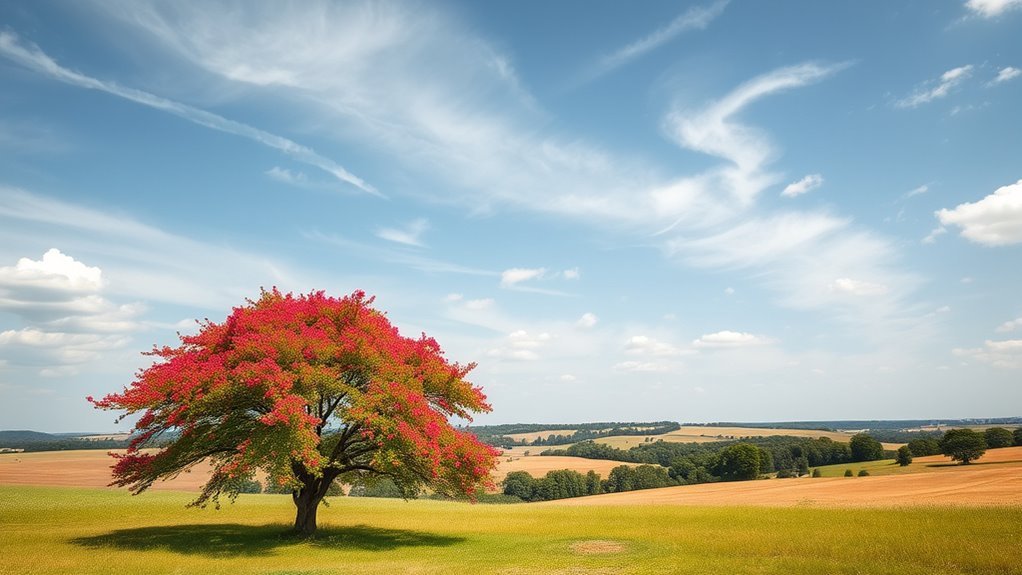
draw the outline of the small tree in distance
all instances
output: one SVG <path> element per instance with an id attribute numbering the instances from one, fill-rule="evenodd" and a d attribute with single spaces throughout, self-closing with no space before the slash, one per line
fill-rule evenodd
<path id="1" fill-rule="evenodd" d="M 1014 445 L 1018 446 L 1022 446 L 1022 427 L 1014 429 L 1013 433 Z"/>
<path id="2" fill-rule="evenodd" d="M 153 348 L 157 363 L 141 371 L 125 390 L 92 402 L 99 408 L 140 414 L 128 452 L 116 457 L 112 485 L 126 486 L 137 495 L 159 479 L 171 477 L 205 460 L 212 464 L 213 472 L 194 504 L 217 503 L 223 493 L 233 498 L 258 469 L 266 473 L 269 482 L 289 490 L 297 510 L 294 531 L 307 536 L 316 530 L 316 510 L 335 480 L 356 485 L 376 477 L 387 477 L 406 495 L 426 486 L 444 495 L 471 495 L 491 482 L 489 475 L 496 463 L 496 451 L 448 422 L 451 417 L 471 420 L 471 413 L 491 410 L 481 390 L 464 379 L 473 366 L 448 362 L 436 341 L 424 335 L 417 339 L 404 338 L 361 291 L 339 299 L 317 292 L 298 297 L 272 290 L 236 309 L 223 323 L 203 322 L 197 335 L 180 336 L 180 347 Z M 142 451 L 170 440 L 155 452 Z"/>
<path id="3" fill-rule="evenodd" d="M 878 460 L 883 459 L 884 456 L 882 444 L 872 437 L 864 433 L 860 433 L 853 436 L 850 440 L 849 444 L 853 461 L 857 462 Z"/>
<path id="4" fill-rule="evenodd" d="M 987 446 L 983 435 L 976 432 L 971 429 L 964 428 L 948 430 L 940 441 L 942 452 L 953 460 L 965 465 L 983 456 Z"/>
<path id="5" fill-rule="evenodd" d="M 988 447 L 992 449 L 997 448 L 1009 447 L 1013 445 L 1014 439 L 1011 431 L 1002 427 L 992 427 L 986 429 L 984 432 L 984 437 Z"/>
<path id="6" fill-rule="evenodd" d="M 907 466 L 911 464 L 913 460 L 913 455 L 911 449 L 906 445 L 902 446 L 897 450 L 896 461 L 900 466 Z"/>

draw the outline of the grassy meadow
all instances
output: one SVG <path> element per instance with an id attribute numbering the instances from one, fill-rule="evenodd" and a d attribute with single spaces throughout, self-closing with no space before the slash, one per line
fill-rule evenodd
<path id="1" fill-rule="evenodd" d="M 939 472 L 951 472 L 961 468 L 958 463 L 943 455 L 932 455 L 934 456 L 916 457 L 910 465 L 901 466 L 893 459 L 888 459 L 864 462 L 837 464 L 818 467 L 821 477 L 842 477 L 849 468 L 856 476 L 860 470 L 865 470 L 872 476 L 899 475 L 905 474 Z M 987 467 L 1017 467 L 1022 466 L 1022 447 L 1007 447 L 1009 448 L 988 449 L 980 459 L 970 464 L 972 468 Z"/>
<path id="2" fill-rule="evenodd" d="M 703 574 L 1022 573 L 1022 509 L 1017 507 L 864 509 L 703 507 L 572 507 L 521 505 L 475 505 L 444 502 L 338 498 L 320 512 L 320 532 L 313 541 L 298 541 L 283 535 L 294 512 L 288 496 L 248 495 L 218 511 L 183 508 L 193 494 L 155 491 L 134 498 L 119 490 L 16 486 L 0 488 L 0 574 L 66 573 L 157 573 L 362 574 L 418 573 L 423 574 Z"/>

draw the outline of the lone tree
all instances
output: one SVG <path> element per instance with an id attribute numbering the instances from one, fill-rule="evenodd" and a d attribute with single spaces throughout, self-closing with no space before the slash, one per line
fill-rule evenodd
<path id="1" fill-rule="evenodd" d="M 972 461 L 978 459 L 984 455 L 987 445 L 983 435 L 967 428 L 948 430 L 940 441 L 942 453 L 955 461 L 960 461 L 963 465 L 968 464 Z"/>
<path id="2" fill-rule="evenodd" d="M 911 449 L 906 444 L 898 448 L 896 456 L 896 462 L 901 466 L 907 466 L 911 464 L 913 460 L 913 453 Z"/>
<path id="3" fill-rule="evenodd" d="M 471 421 L 471 413 L 490 411 L 482 391 L 464 379 L 473 366 L 447 362 L 437 342 L 423 334 L 419 339 L 404 338 L 361 290 L 340 299 L 319 291 L 304 295 L 281 294 L 276 288 L 234 310 L 224 323 L 201 322 L 199 334 L 180 336 L 181 346 L 153 348 L 154 365 L 139 372 L 130 387 L 99 400 L 88 398 L 97 408 L 140 414 L 129 449 L 113 464 L 113 485 L 127 487 L 136 495 L 160 479 L 171 478 L 204 460 L 211 463 L 214 471 L 193 505 L 219 504 L 221 494 L 233 499 L 241 487 L 260 470 L 277 488 L 290 489 L 297 511 L 293 530 L 307 536 L 315 531 L 318 506 L 335 480 L 356 485 L 380 476 L 391 479 L 407 496 L 426 486 L 444 495 L 471 495 L 492 483 L 489 474 L 496 464 L 496 451 L 448 422 L 451 416 Z"/>

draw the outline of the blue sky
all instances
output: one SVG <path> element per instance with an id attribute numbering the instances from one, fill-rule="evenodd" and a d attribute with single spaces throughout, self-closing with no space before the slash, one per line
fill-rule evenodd
<path id="1" fill-rule="evenodd" d="M 480 423 L 668 419 L 682 421 L 1019 416 L 1022 385 L 1022 1 L 876 2 L 706 2 L 427 3 L 5 2 L 0 7 L 0 427 L 59 431 L 113 429 L 111 414 L 95 412 L 82 399 L 124 387 L 147 360 L 138 353 L 194 328 L 194 318 L 220 319 L 262 286 L 342 295 L 363 288 L 405 333 L 434 335 L 452 359 L 479 364 L 471 379 L 484 387 L 495 409 Z"/>

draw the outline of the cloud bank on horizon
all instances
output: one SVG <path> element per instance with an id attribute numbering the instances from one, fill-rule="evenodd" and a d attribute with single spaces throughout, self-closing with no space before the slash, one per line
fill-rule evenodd
<path id="1" fill-rule="evenodd" d="M 1022 347 L 1012 336 L 1021 301 L 1022 181 L 1014 151 L 1022 147 L 1020 89 L 1022 11 L 1015 0 L 968 0 L 952 16 L 925 5 L 902 11 L 889 7 L 804 5 L 792 13 L 720 0 L 672 13 L 666 6 L 596 11 L 564 41 L 584 5 L 559 5 L 538 28 L 524 25 L 534 7 L 311 2 L 296 11 L 274 4 L 118 2 L 61 7 L 39 27 L 33 7 L 0 7 L 0 74 L 11 95 L 0 108 L 0 420 L 31 428 L 34 415 L 57 399 L 69 429 L 101 428 L 104 420 L 78 399 L 125 385 L 142 362 L 136 352 L 171 341 L 200 317 L 218 318 L 261 287 L 339 293 L 366 288 L 403 331 L 428 331 L 456 360 L 480 362 L 475 376 L 497 408 L 490 421 L 669 419 L 688 421 L 1014 415 Z M 914 24 L 910 37 L 887 34 L 877 11 Z M 948 401 L 965 381 L 983 393 Z M 911 49 L 925 42 L 953 46 L 947 53 Z M 836 22 L 859 29 L 856 35 L 826 33 Z M 815 44 L 799 39 L 808 26 L 821 32 Z"/>

